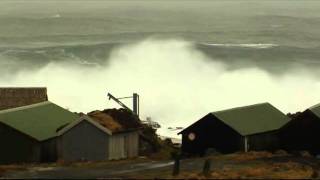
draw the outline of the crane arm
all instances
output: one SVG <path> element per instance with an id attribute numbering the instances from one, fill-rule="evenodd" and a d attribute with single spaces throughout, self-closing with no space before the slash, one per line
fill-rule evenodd
<path id="1" fill-rule="evenodd" d="M 113 96 L 112 94 L 108 93 L 109 101 L 111 99 L 118 103 L 119 105 L 128 110 L 132 112 L 133 112 L 133 111 L 118 99 Z"/>

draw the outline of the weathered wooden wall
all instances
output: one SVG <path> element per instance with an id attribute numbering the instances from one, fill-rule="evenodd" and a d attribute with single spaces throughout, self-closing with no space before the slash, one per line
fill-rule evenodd
<path id="1" fill-rule="evenodd" d="M 128 134 L 126 137 L 127 148 L 128 154 L 127 152 L 127 157 L 130 158 L 138 156 L 139 148 L 139 135 L 137 131 L 129 133 Z"/>
<path id="2" fill-rule="evenodd" d="M 86 121 L 82 121 L 82 122 L 78 124 L 68 131 L 59 137 L 57 142 L 58 144 L 58 159 L 61 159 L 65 161 L 77 161 L 81 160 L 92 161 L 98 161 L 107 160 L 108 154 L 108 136 L 107 134 L 90 123 Z"/>
<path id="3" fill-rule="evenodd" d="M 271 151 L 276 150 L 281 148 L 280 143 L 280 138 L 278 132 L 280 131 L 271 131 L 269 132 L 261 133 L 248 136 L 248 150 L 251 151 L 258 151 L 269 150 Z"/>
<path id="4" fill-rule="evenodd" d="M 117 134 L 119 135 L 114 135 L 109 139 L 109 143 L 108 145 L 109 149 L 108 158 L 109 160 L 122 159 L 126 157 L 125 151 L 124 146 L 125 148 L 125 142 L 123 136 L 123 134 Z"/>
<path id="5" fill-rule="evenodd" d="M 1 123 L 0 124 L 0 144 L 1 142 L 0 151 L 0 164 L 14 163 L 27 162 L 40 162 L 41 154 L 41 150 L 40 143 L 28 136 L 8 126 Z"/>
<path id="6" fill-rule="evenodd" d="M 288 151 L 308 151 L 313 154 L 316 154 L 314 155 L 320 154 L 320 144 L 317 138 L 320 137 L 320 121 L 319 117 L 315 115 L 312 111 L 308 110 L 306 110 L 298 116 L 294 118 L 288 123 L 283 127 L 281 128 L 280 133 L 282 148 Z"/>
<path id="7" fill-rule="evenodd" d="M 57 161 L 57 139 L 58 138 L 54 137 L 47 140 L 41 142 L 41 162 L 53 162 Z"/>
<path id="8" fill-rule="evenodd" d="M 228 126 L 223 123 L 214 116 L 212 114 L 208 114 L 208 115 L 204 117 L 193 125 L 192 128 L 187 130 L 182 133 L 182 152 L 186 154 L 198 154 L 202 155 L 206 153 L 207 150 L 212 148 L 219 152 L 224 153 L 229 153 L 243 150 L 242 136 L 234 130 Z M 191 132 L 195 135 L 195 140 L 190 140 L 188 137 Z"/>
<path id="9" fill-rule="evenodd" d="M 118 159 L 129 158 L 138 156 L 139 148 L 139 136 L 137 131 L 132 131 L 134 132 L 121 133 L 112 135 L 109 140 L 109 155 L 108 159 L 112 160 L 113 159 Z"/>
<path id="10" fill-rule="evenodd" d="M 7 109 L 24 106 L 37 103 L 43 102 L 48 100 L 47 93 L 47 89 L 45 88 L 0 88 L 0 110 Z"/>
<path id="11" fill-rule="evenodd" d="M 138 131 L 126 132 L 119 133 L 111 135 L 107 134 L 98 128 L 86 121 L 83 121 L 59 137 L 58 138 L 57 149 L 58 147 L 58 159 L 61 159 L 65 161 L 71 161 L 86 160 L 95 161 L 112 160 L 129 158 L 138 156 L 139 148 L 139 138 Z"/>

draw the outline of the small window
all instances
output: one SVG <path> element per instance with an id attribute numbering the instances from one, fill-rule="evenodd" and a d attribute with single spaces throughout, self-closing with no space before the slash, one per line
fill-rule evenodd
<path id="1" fill-rule="evenodd" d="M 196 136 L 195 133 L 189 133 L 188 135 L 188 139 L 191 141 L 195 140 Z"/>

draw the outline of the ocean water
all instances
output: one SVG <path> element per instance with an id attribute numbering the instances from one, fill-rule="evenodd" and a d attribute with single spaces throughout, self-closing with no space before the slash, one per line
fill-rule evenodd
<path id="1" fill-rule="evenodd" d="M 58 79 L 45 77 L 55 73 L 44 72 L 49 71 L 54 63 L 69 64 L 64 68 L 77 67 L 84 68 L 92 74 L 102 66 L 106 72 L 117 72 L 111 69 L 114 62 L 109 62 L 115 51 L 124 46 L 134 46 L 138 43 L 150 39 L 169 41 L 175 40 L 191 43 L 194 51 L 199 52 L 215 63 L 223 64 L 225 72 L 235 72 L 250 68 L 257 69 L 267 73 L 274 77 L 282 77 L 293 71 L 305 71 L 316 80 L 309 84 L 318 84 L 317 78 L 319 74 L 320 60 L 320 1 L 277 0 L 193 0 L 123 0 L 119 1 L 105 0 L 95 0 L 91 1 L 81 0 L 1 0 L 0 8 L 0 85 L 12 86 L 19 85 L 41 85 L 48 86 L 53 98 L 50 99 L 76 111 L 88 111 L 107 106 L 96 96 L 91 102 L 86 99 L 79 100 L 82 96 L 103 95 L 79 85 L 79 89 L 85 89 L 77 94 L 67 90 L 69 82 L 64 81 L 66 77 Z M 307 80 L 298 78 L 288 86 L 285 82 L 278 83 L 287 85 L 287 91 L 292 90 L 291 95 L 295 97 L 304 93 L 303 102 L 300 98 L 290 101 L 291 97 L 281 98 L 287 95 L 282 88 L 277 95 L 276 99 L 268 98 L 279 91 L 270 91 L 258 97 L 251 98 L 251 95 L 261 90 L 254 87 L 245 91 L 251 91 L 242 99 L 236 96 L 227 100 L 218 98 L 225 95 L 217 92 L 211 98 L 209 93 L 201 93 L 202 89 L 191 91 L 185 90 L 193 84 L 185 84 L 178 88 L 173 87 L 168 99 L 158 94 L 166 92 L 160 88 L 171 85 L 167 83 L 157 86 L 159 93 L 152 94 L 150 89 L 133 88 L 135 90 L 141 90 L 144 101 L 142 112 L 144 116 L 151 115 L 165 127 L 170 126 L 180 126 L 185 127 L 210 110 L 225 108 L 263 100 L 273 101 L 283 110 L 296 110 L 316 102 L 320 99 L 317 95 L 311 95 L 306 98 L 306 94 L 317 89 L 310 85 L 305 87 L 310 91 L 298 89 L 305 84 L 298 84 Z M 108 77 L 105 86 L 100 83 L 91 83 L 96 77 L 87 80 L 92 87 L 101 88 L 115 86 L 128 89 L 128 91 L 116 91 L 117 94 L 131 92 L 134 85 L 130 84 L 126 87 L 114 81 L 119 75 L 114 73 L 111 81 Z M 16 74 L 23 72 L 39 72 L 43 78 L 32 75 L 16 78 Z M 165 108 L 153 110 L 159 107 L 172 106 L 176 109 L 177 117 L 168 118 L 173 112 Z M 146 58 L 160 57 L 163 52 L 159 50 L 156 54 L 149 54 L 146 50 Z M 196 71 L 192 74 L 198 78 L 205 77 L 203 81 L 209 82 L 208 73 L 198 77 Z M 165 52 L 172 53 L 172 58 L 181 58 L 173 56 L 178 48 L 174 45 L 171 52 L 167 48 Z M 138 77 L 148 82 L 139 86 L 154 86 L 142 75 Z M 244 76 L 254 84 L 259 82 L 251 76 Z M 176 103 L 168 103 L 161 100 L 177 98 Z M 185 102 L 195 91 L 197 92 L 187 106 Z M 217 87 L 205 87 L 209 89 L 221 89 L 219 82 Z M 171 84 L 178 84 L 184 80 L 179 79 Z M 177 97 L 182 91 L 186 91 L 183 97 Z M 133 65 L 122 64 L 125 68 Z M 236 79 L 227 83 L 235 84 Z M 149 66 L 147 60 L 143 65 Z M 193 79 L 190 75 L 187 80 Z M 171 81 L 168 77 L 165 82 Z M 176 93 L 174 89 L 181 90 Z M 154 102 L 157 97 L 158 104 Z M 51 86 L 51 82 L 57 83 Z M 191 112 L 185 115 L 185 111 Z M 163 132 L 169 131 L 164 128 Z M 206 100 L 212 102 L 201 102 Z M 185 74 L 183 78 L 189 75 Z M 184 107 L 179 109 L 180 105 Z"/>
<path id="2" fill-rule="evenodd" d="M 190 0 L 156 1 L 138 0 L 130 1 L 126 0 L 118 1 L 98 0 L 94 1 L 72 0 L 63 1 L 59 0 L 19 0 L 7 1 L 0 1 L 0 53 L 1 61 L 8 59 L 15 62 L 7 63 L 7 66 L 18 66 L 28 68 L 43 66 L 50 61 L 69 61 L 73 58 L 75 62 L 86 64 L 97 63 L 105 60 L 114 46 L 125 43 L 135 42 L 149 37 L 166 38 L 179 38 L 199 44 L 199 49 L 210 56 L 228 63 L 232 69 L 241 67 L 236 61 L 245 66 L 254 64 L 267 70 L 281 71 L 283 65 L 288 65 L 298 63 L 312 67 L 318 64 L 320 35 L 320 1 L 301 1 L 283 0 L 279 1 L 265 0 L 260 1 L 248 0 L 235 1 L 231 0 L 225 1 L 194 1 Z"/>

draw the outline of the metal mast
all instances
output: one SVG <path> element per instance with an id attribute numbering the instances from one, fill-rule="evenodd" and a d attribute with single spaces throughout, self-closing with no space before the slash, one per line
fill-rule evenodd
<path id="1" fill-rule="evenodd" d="M 133 96 L 125 97 L 117 98 L 112 95 L 113 94 L 108 93 L 109 100 L 111 99 L 118 103 L 121 106 L 126 109 L 135 114 L 139 117 L 139 95 L 137 93 L 133 93 Z M 133 100 L 133 110 L 132 110 L 119 100 L 122 99 L 126 99 L 128 98 L 132 98 Z"/>

